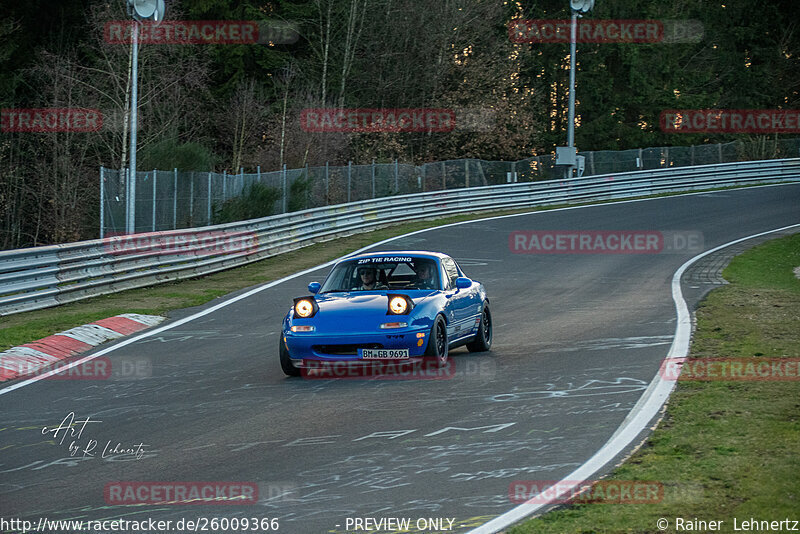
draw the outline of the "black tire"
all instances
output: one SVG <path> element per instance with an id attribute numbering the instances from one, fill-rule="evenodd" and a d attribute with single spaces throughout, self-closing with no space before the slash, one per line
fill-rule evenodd
<path id="1" fill-rule="evenodd" d="M 426 348 L 425 356 L 436 358 L 437 362 L 439 366 L 444 366 L 447 362 L 449 350 L 448 349 L 447 328 L 446 323 L 443 317 L 439 314 L 434 322 L 429 336 L 428 344 Z"/>
<path id="2" fill-rule="evenodd" d="M 301 375 L 301 370 L 295 366 L 292 362 L 287 348 L 281 335 L 279 341 L 280 349 L 279 347 L 280 360 L 281 368 L 285 374 L 292 377 L 296 377 Z"/>
<path id="3" fill-rule="evenodd" d="M 487 304 L 482 313 L 481 319 L 475 339 L 466 345 L 467 349 L 471 352 L 484 352 L 489 350 L 491 346 L 493 334 L 491 313 Z"/>

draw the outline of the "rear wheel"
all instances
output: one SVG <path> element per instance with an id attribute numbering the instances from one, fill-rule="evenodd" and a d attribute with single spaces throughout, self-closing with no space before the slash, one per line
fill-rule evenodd
<path id="1" fill-rule="evenodd" d="M 445 366 L 448 356 L 448 350 L 447 329 L 445 321 L 443 317 L 439 315 L 434 322 L 430 334 L 425 354 L 426 356 L 435 358 L 439 366 Z"/>
<path id="2" fill-rule="evenodd" d="M 483 311 L 477 333 L 474 340 L 466 345 L 468 350 L 471 352 L 482 352 L 487 351 L 490 349 L 492 341 L 492 324 L 491 313 L 487 304 Z"/>
<path id="3" fill-rule="evenodd" d="M 282 336 L 279 339 L 279 343 L 280 347 L 279 351 L 280 357 L 280 363 L 283 371 L 286 375 L 294 377 L 300 376 L 301 372 L 292 362 L 287 348 Z"/>

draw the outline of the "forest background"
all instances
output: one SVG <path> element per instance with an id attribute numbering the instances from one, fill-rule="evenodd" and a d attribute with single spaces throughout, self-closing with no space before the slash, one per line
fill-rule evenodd
<path id="1" fill-rule="evenodd" d="M 138 168 L 249 172 L 319 165 L 399 161 L 414 164 L 451 159 L 516 160 L 552 152 L 566 139 L 569 43 L 515 43 L 509 38 L 508 23 L 515 19 L 568 19 L 568 0 L 168 0 L 167 19 L 253 21 L 292 26 L 297 36 L 289 42 L 231 45 L 142 44 L 139 51 Z M 122 0 L 1 0 L 0 18 L 0 109 L 87 107 L 102 110 L 105 124 L 98 132 L 0 132 L 0 248 L 7 249 L 73 241 L 97 237 L 100 166 L 121 170 L 128 165 L 128 134 L 125 127 L 130 93 L 130 45 L 109 43 L 104 32 L 107 22 L 130 20 Z M 800 40 L 796 0 L 597 0 L 591 19 L 700 21 L 704 35 L 690 43 L 578 44 L 576 145 L 583 151 L 695 145 L 758 138 L 741 134 L 667 134 L 659 128 L 659 114 L 666 109 L 800 109 Z M 435 133 L 316 133 L 304 131 L 299 117 L 306 108 L 426 108 L 472 110 L 492 119 L 484 127 Z"/>

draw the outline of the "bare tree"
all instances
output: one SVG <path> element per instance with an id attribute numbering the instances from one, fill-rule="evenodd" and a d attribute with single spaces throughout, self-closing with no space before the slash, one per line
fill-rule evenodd
<path id="1" fill-rule="evenodd" d="M 345 100 L 346 92 L 347 79 L 353 65 L 355 56 L 358 49 L 359 41 L 363 28 L 367 4 L 367 0 L 364 0 L 359 13 L 359 5 L 358 0 L 351 0 L 347 21 L 345 36 L 344 48 L 342 52 L 342 63 L 340 83 L 340 89 L 338 101 L 338 108 L 343 108 Z"/>
<path id="2" fill-rule="evenodd" d="M 219 115 L 220 132 L 227 136 L 231 139 L 231 160 L 230 167 L 234 172 L 249 162 L 250 156 L 258 143 L 258 135 L 263 127 L 263 121 L 265 114 L 265 106 L 254 81 L 250 80 L 241 83 L 234 92 L 229 103 Z"/>
<path id="3" fill-rule="evenodd" d="M 36 196 L 37 217 L 33 243 L 77 241 L 81 237 L 84 220 L 88 212 L 87 207 L 95 204 L 91 200 L 96 197 L 97 185 L 96 174 L 90 170 L 96 160 L 90 157 L 98 136 L 96 132 L 68 132 L 29 134 L 36 136 L 37 156 L 31 167 L 37 179 Z M 55 108 L 91 107 L 97 95 L 88 91 L 80 81 L 73 51 L 62 51 L 57 55 L 47 52 L 42 52 L 41 59 L 31 73 L 32 78 L 40 84 L 42 100 Z M 74 60 L 64 61 L 65 57 L 71 56 Z"/>
<path id="4" fill-rule="evenodd" d="M 108 3 L 93 3 L 87 13 L 87 24 L 91 37 L 81 44 L 83 50 L 64 46 L 39 52 L 33 66 L 26 73 L 27 83 L 39 88 L 36 102 L 26 102 L 24 107 L 98 109 L 102 113 L 103 127 L 100 131 L 84 133 L 72 132 L 16 134 L 13 138 L 18 146 L 0 147 L 0 158 L 11 157 L 24 152 L 26 164 L 14 167 L 13 187 L 6 191 L 0 187 L 0 195 L 16 202 L 24 202 L 23 220 L 9 226 L 15 229 L 3 238 L 15 245 L 72 241 L 97 235 L 98 170 L 100 165 L 122 168 L 127 164 L 127 120 L 130 92 L 130 46 L 108 43 L 104 38 L 104 27 L 107 21 L 128 19 L 120 2 Z M 190 139 L 205 127 L 203 103 L 208 75 L 208 57 L 202 48 L 177 45 L 142 45 L 140 52 L 140 149 L 169 135 L 180 134 Z"/>
<path id="5" fill-rule="evenodd" d="M 285 67 L 281 79 L 284 89 L 281 122 L 280 158 L 280 167 L 282 170 L 284 163 L 285 135 L 286 130 L 287 108 L 290 87 L 296 73 L 296 67 L 294 63 L 291 63 Z"/>

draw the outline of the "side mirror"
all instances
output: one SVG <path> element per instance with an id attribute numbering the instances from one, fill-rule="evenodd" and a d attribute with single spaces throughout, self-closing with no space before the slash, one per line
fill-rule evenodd
<path id="1" fill-rule="evenodd" d="M 459 289 L 466 289 L 470 288 L 472 284 L 472 280 L 468 278 L 464 277 L 458 277 L 456 281 L 456 288 Z"/>
<path id="2" fill-rule="evenodd" d="M 308 285 L 308 289 L 310 293 L 314 294 L 318 293 L 321 288 L 321 284 L 318 282 L 312 282 Z"/>

